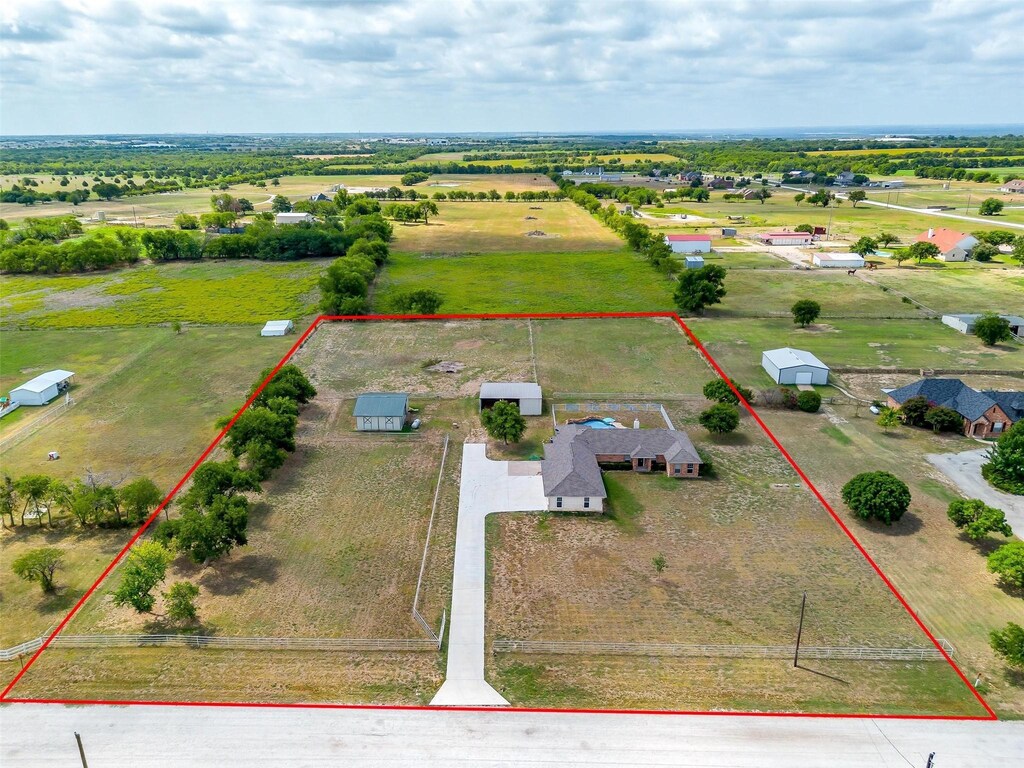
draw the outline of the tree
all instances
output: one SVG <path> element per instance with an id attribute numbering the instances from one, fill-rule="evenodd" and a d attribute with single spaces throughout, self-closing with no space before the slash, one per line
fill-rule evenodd
<path id="1" fill-rule="evenodd" d="M 882 231 L 875 238 L 876 242 L 884 247 L 888 247 L 893 243 L 898 242 L 899 238 L 890 232 Z"/>
<path id="2" fill-rule="evenodd" d="M 139 478 L 121 487 L 117 492 L 124 512 L 129 523 L 134 524 L 139 524 L 148 518 L 150 514 L 160 503 L 163 499 L 163 494 L 153 481 L 147 478 Z"/>
<path id="3" fill-rule="evenodd" d="M 978 211 L 980 215 L 987 216 L 992 216 L 1001 213 L 1004 207 L 1003 201 L 995 198 L 987 198 L 980 203 Z"/>
<path id="4" fill-rule="evenodd" d="M 883 431 L 887 433 L 889 429 L 897 427 L 900 423 L 899 415 L 897 410 L 892 408 L 883 408 L 875 422 L 882 427 Z"/>
<path id="5" fill-rule="evenodd" d="M 911 258 L 911 254 L 907 248 L 900 248 L 893 252 L 892 257 L 899 268 L 903 262 L 908 260 Z"/>
<path id="6" fill-rule="evenodd" d="M 11 570 L 19 577 L 30 582 L 39 582 L 44 593 L 50 593 L 56 590 L 55 577 L 55 572 L 63 566 L 63 550 L 56 548 L 49 547 L 30 550 L 13 561 Z"/>
<path id="7" fill-rule="evenodd" d="M 280 195 L 276 195 L 271 202 L 271 210 L 275 213 L 290 212 L 292 209 L 292 205 L 287 197 Z"/>
<path id="8" fill-rule="evenodd" d="M 115 197 L 121 197 L 124 193 L 121 187 L 116 184 L 106 182 L 96 184 L 92 187 L 92 191 L 99 197 L 105 200 L 109 200 Z"/>
<path id="9" fill-rule="evenodd" d="M 207 507 L 217 496 L 231 497 L 239 493 L 258 492 L 262 489 L 259 482 L 250 472 L 242 470 L 235 459 L 222 462 L 207 462 L 198 467 L 192 476 L 192 481 L 188 490 L 178 500 L 183 509 Z"/>
<path id="10" fill-rule="evenodd" d="M 773 194 L 767 187 L 763 187 L 757 190 L 753 194 L 753 198 L 759 200 L 762 206 L 766 200 L 771 198 Z"/>
<path id="11" fill-rule="evenodd" d="M 1019 668 L 1024 668 L 1024 628 L 1013 622 L 1009 622 L 1002 630 L 993 630 L 990 634 L 990 644 L 994 652 L 1006 661 L 1008 665 Z"/>
<path id="12" fill-rule="evenodd" d="M 526 422 L 524 417 L 520 414 L 518 404 L 503 400 L 497 402 L 489 409 L 482 411 L 481 418 L 483 425 L 490 436 L 496 439 L 502 439 L 506 445 L 510 442 L 518 442 L 526 431 Z"/>
<path id="13" fill-rule="evenodd" d="M 1020 235 L 1015 237 L 1012 244 L 1013 246 L 1011 256 L 1013 260 L 1024 266 L 1024 235 Z"/>
<path id="14" fill-rule="evenodd" d="M 797 408 L 803 412 L 814 413 L 820 409 L 821 401 L 821 397 L 819 393 L 812 390 L 800 392 L 797 396 L 796 401 Z"/>
<path id="15" fill-rule="evenodd" d="M 735 405 L 728 403 L 717 403 L 701 413 L 699 417 L 699 423 L 711 433 L 722 434 L 731 432 L 736 429 L 739 424 L 739 412 Z"/>
<path id="16" fill-rule="evenodd" d="M 725 380 L 718 378 L 705 384 L 703 388 L 703 393 L 706 398 L 710 400 L 723 403 L 738 404 L 739 400 L 734 391 Z M 741 386 L 734 380 L 730 380 L 732 384 L 748 402 L 753 401 L 753 392 L 749 389 Z"/>
<path id="17" fill-rule="evenodd" d="M 977 320 L 974 327 L 974 334 L 987 346 L 992 346 L 1003 341 L 1010 341 L 1013 337 L 1009 322 L 1004 318 L 994 314 L 987 314 Z"/>
<path id="18" fill-rule="evenodd" d="M 175 320 L 171 322 L 171 328 L 175 335 L 180 335 L 182 331 L 182 324 L 179 320 Z"/>
<path id="19" fill-rule="evenodd" d="M 996 444 L 990 449 L 987 462 L 982 466 L 982 473 L 991 485 L 1006 492 L 1018 495 L 1024 495 L 1024 420 L 1019 420 L 997 440 Z"/>
<path id="20" fill-rule="evenodd" d="M 652 563 L 657 573 L 661 573 L 667 566 L 668 562 L 666 557 L 661 553 L 660 553 L 652 559 Z"/>
<path id="21" fill-rule="evenodd" d="M 25 517 L 29 507 L 32 507 L 41 526 L 41 502 L 46 498 L 51 478 L 40 474 L 31 474 L 17 479 L 13 484 L 15 490 L 25 503 L 21 512 L 21 525 L 25 526 Z"/>
<path id="22" fill-rule="evenodd" d="M 820 316 L 821 310 L 821 306 L 818 302 L 807 299 L 803 299 L 798 301 L 790 308 L 795 322 L 799 324 L 802 328 L 814 322 Z"/>
<path id="23" fill-rule="evenodd" d="M 925 423 L 929 425 L 936 434 L 943 431 L 955 432 L 962 431 L 964 419 L 958 412 L 950 408 L 943 406 L 935 406 L 930 408 L 924 415 L 923 419 Z"/>
<path id="24" fill-rule="evenodd" d="M 17 502 L 17 493 L 14 482 L 9 476 L 5 475 L 0 483 L 0 525 L 7 526 L 3 519 L 9 517 L 11 529 L 15 525 L 13 513 Z"/>
<path id="25" fill-rule="evenodd" d="M 851 251 L 866 259 L 868 256 L 873 255 L 877 252 L 878 243 L 870 237 L 863 236 L 856 241 L 856 243 L 851 247 Z"/>
<path id="26" fill-rule="evenodd" d="M 174 223 L 180 230 L 195 230 L 199 229 L 199 220 L 196 216 L 183 212 L 174 217 Z"/>
<path id="27" fill-rule="evenodd" d="M 122 581 L 112 595 L 113 603 L 118 606 L 130 605 L 139 613 L 150 613 L 155 603 L 155 598 L 151 591 L 166 577 L 166 570 L 173 558 L 172 554 L 160 543 L 153 541 L 146 541 L 135 546 L 129 554 L 123 569 Z"/>
<path id="28" fill-rule="evenodd" d="M 696 189 L 692 195 L 692 199 L 697 202 L 707 202 L 710 198 L 710 193 L 705 187 L 701 187 Z"/>
<path id="29" fill-rule="evenodd" d="M 939 248 L 934 243 L 926 242 L 915 242 L 906 249 L 910 257 L 920 263 L 929 258 L 937 258 L 941 252 Z"/>
<path id="30" fill-rule="evenodd" d="M 905 424 L 909 426 L 921 427 L 925 425 L 925 416 L 931 407 L 927 399 L 923 396 L 919 395 L 908 399 L 902 405 L 899 410 L 900 417 Z"/>
<path id="31" fill-rule="evenodd" d="M 226 554 L 237 545 L 247 544 L 248 500 L 243 496 L 236 495 L 230 496 L 217 495 L 204 507 L 193 507 L 185 510 L 179 518 L 169 522 L 177 524 L 170 528 L 171 537 L 177 550 L 188 555 L 196 564 L 203 564 Z"/>
<path id="32" fill-rule="evenodd" d="M 963 531 L 965 535 L 973 540 L 980 540 L 985 538 L 991 533 L 999 533 L 1007 537 L 1012 536 L 1012 530 L 1001 510 L 986 505 L 982 500 L 976 499 L 965 500 L 959 499 L 951 502 L 946 512 L 949 518 L 957 528 Z"/>
<path id="33" fill-rule="evenodd" d="M 162 594 L 167 612 L 167 617 L 175 621 L 186 623 L 194 622 L 198 616 L 195 600 L 199 593 L 199 588 L 189 581 L 180 581 L 173 584 L 168 590 Z"/>
<path id="34" fill-rule="evenodd" d="M 819 189 L 819 190 L 806 198 L 807 202 L 813 205 L 819 205 L 823 207 L 826 207 L 835 199 L 834 194 L 825 189 Z"/>
<path id="35" fill-rule="evenodd" d="M 997 246 L 987 242 L 980 242 L 971 252 L 971 258 L 978 262 L 985 263 L 991 262 L 996 256 L 1000 255 L 1000 251 Z"/>
<path id="36" fill-rule="evenodd" d="M 858 516 L 866 520 L 877 519 L 889 525 L 899 520 L 905 513 L 909 507 L 911 496 L 909 489 L 905 483 L 890 473 L 882 471 L 860 473 L 842 487 L 842 499 L 853 511 Z"/>
<path id="37" fill-rule="evenodd" d="M 288 364 L 281 367 L 275 375 L 267 383 L 253 401 L 253 406 L 266 406 L 272 398 L 283 397 L 288 398 L 299 404 L 305 404 L 317 395 L 317 391 L 299 367 L 293 364 Z M 262 371 L 258 379 L 249 392 L 250 397 L 274 369 L 268 368 Z"/>
<path id="38" fill-rule="evenodd" d="M 806 199 L 806 194 L 803 192 L 798 192 L 794 197 L 794 202 L 798 205 Z"/>
<path id="39" fill-rule="evenodd" d="M 428 289 L 418 289 L 418 290 L 402 292 L 393 298 L 394 306 L 398 312 L 404 314 L 411 314 L 434 315 L 443 303 L 443 296 L 438 292 Z"/>
<path id="40" fill-rule="evenodd" d="M 686 270 L 681 275 L 673 297 L 679 310 L 685 313 L 702 313 L 707 306 L 719 303 L 726 294 L 724 283 L 726 272 L 724 267 L 717 265 L 707 265 L 697 269 Z"/>
<path id="41" fill-rule="evenodd" d="M 987 561 L 987 569 L 991 572 L 997 574 L 1001 581 L 1016 588 L 1024 588 L 1024 541 L 1015 540 L 1001 546 L 989 555 Z"/>
<path id="42" fill-rule="evenodd" d="M 867 199 L 867 195 L 865 191 L 861 190 L 854 190 L 849 193 L 847 197 L 851 202 L 854 208 L 856 208 L 858 202 L 861 202 Z"/>

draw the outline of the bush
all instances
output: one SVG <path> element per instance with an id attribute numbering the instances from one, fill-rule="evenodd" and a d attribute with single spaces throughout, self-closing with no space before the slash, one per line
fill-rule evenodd
<path id="1" fill-rule="evenodd" d="M 925 425 L 925 415 L 931 408 L 927 398 L 920 396 L 908 398 L 899 409 L 899 414 L 905 425 L 920 427 Z"/>
<path id="2" fill-rule="evenodd" d="M 1008 665 L 1024 669 L 1024 627 L 1009 621 L 1003 630 L 995 630 L 990 633 L 990 644 L 995 653 L 1006 661 Z"/>
<path id="3" fill-rule="evenodd" d="M 987 562 L 987 567 L 990 572 L 997 574 L 1002 582 L 1017 588 L 1024 589 L 1024 541 L 1015 540 L 1000 547 L 989 555 Z"/>
<path id="4" fill-rule="evenodd" d="M 801 391 L 796 398 L 796 405 L 799 410 L 809 413 L 816 413 L 820 408 L 822 399 L 819 393 L 815 391 Z"/>
<path id="5" fill-rule="evenodd" d="M 703 394 L 709 400 L 734 404 L 738 404 L 739 400 L 733 390 L 725 380 L 719 378 L 706 383 L 703 388 Z M 734 380 L 730 380 L 733 386 L 738 390 L 745 400 L 749 402 L 754 400 L 753 392 L 749 389 L 741 386 Z"/>
<path id="6" fill-rule="evenodd" d="M 1012 530 L 1002 511 L 988 506 L 982 500 L 976 499 L 965 500 L 960 498 L 949 505 L 947 512 L 949 518 L 957 528 L 963 531 L 965 535 L 974 540 L 980 540 L 986 537 L 991 533 L 996 532 L 1008 537 L 1012 535 Z"/>
<path id="7" fill-rule="evenodd" d="M 944 406 L 936 406 L 931 408 L 925 413 L 923 418 L 925 423 L 931 426 L 934 432 L 938 433 L 943 431 L 956 432 L 962 431 L 963 427 L 963 418 L 959 413 L 952 409 Z"/>
<path id="8" fill-rule="evenodd" d="M 982 474 L 989 483 L 999 489 L 1015 495 L 1024 495 L 1024 420 L 1017 422 L 999 438 L 996 444 L 989 452 L 989 460 L 982 468 Z"/>
<path id="9" fill-rule="evenodd" d="M 858 517 L 866 520 L 877 519 L 889 525 L 899 520 L 905 513 L 909 507 L 911 496 L 909 489 L 905 483 L 890 473 L 882 471 L 860 473 L 850 480 L 842 489 L 842 499 Z"/>
<path id="10" fill-rule="evenodd" d="M 699 423 L 711 433 L 723 434 L 734 431 L 739 424 L 739 412 L 735 405 L 727 403 L 717 403 L 700 414 Z"/>

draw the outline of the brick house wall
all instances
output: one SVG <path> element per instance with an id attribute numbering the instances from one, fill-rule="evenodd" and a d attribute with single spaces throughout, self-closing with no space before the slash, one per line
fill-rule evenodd
<path id="1" fill-rule="evenodd" d="M 965 435 L 986 438 L 1000 435 L 1012 426 L 1012 422 L 1006 413 L 997 405 L 993 405 L 978 419 L 973 422 L 968 422 L 965 418 Z M 1001 424 L 1001 429 L 996 431 L 996 424 Z"/>

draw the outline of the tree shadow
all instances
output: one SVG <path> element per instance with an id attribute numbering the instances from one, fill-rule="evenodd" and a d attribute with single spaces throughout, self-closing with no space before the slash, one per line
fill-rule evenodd
<path id="1" fill-rule="evenodd" d="M 901 519 L 888 526 L 881 522 L 875 521 L 866 521 L 858 517 L 854 517 L 859 527 L 863 530 L 882 534 L 893 538 L 914 535 L 923 528 L 923 520 L 912 510 L 908 510 Z"/>
<path id="2" fill-rule="evenodd" d="M 205 570 L 200 578 L 200 585 L 212 594 L 220 596 L 237 596 L 255 587 L 276 582 L 279 576 L 278 558 L 270 555 L 258 554 L 247 554 L 223 563 L 216 563 Z"/>
<path id="3" fill-rule="evenodd" d="M 168 634 L 193 635 L 212 636 L 216 634 L 216 628 L 199 620 L 183 624 L 172 621 L 161 615 L 154 615 L 143 624 L 143 634 L 159 635 Z"/>
<path id="4" fill-rule="evenodd" d="M 960 532 L 958 538 L 963 542 L 970 545 L 981 555 L 987 558 L 991 554 L 1009 541 L 1009 539 L 999 539 L 988 536 L 976 540 L 969 537 L 964 532 Z"/>
<path id="5" fill-rule="evenodd" d="M 1024 599 L 1024 587 L 1007 582 L 1005 579 L 999 578 L 996 583 L 997 587 L 1006 594 L 1011 597 L 1020 598 Z"/>
<path id="6" fill-rule="evenodd" d="M 38 606 L 39 612 L 45 614 L 66 614 L 76 603 L 84 593 L 84 590 L 58 586 L 55 592 L 44 595 Z"/>
<path id="7" fill-rule="evenodd" d="M 843 685 L 849 685 L 849 682 L 843 679 L 806 666 L 800 663 L 796 664 L 796 668 L 839 683 Z"/>

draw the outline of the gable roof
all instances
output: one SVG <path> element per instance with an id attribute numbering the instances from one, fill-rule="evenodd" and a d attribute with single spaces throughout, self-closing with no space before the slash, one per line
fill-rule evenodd
<path id="1" fill-rule="evenodd" d="M 624 455 L 636 458 L 653 458 L 662 455 L 667 463 L 702 463 L 699 455 L 686 433 L 667 429 L 594 429 L 583 425 L 571 424 L 559 428 L 553 440 L 544 446 L 545 457 L 542 463 L 542 473 L 545 495 L 606 498 L 604 483 L 596 457 L 600 454 Z"/>
<path id="2" fill-rule="evenodd" d="M 22 390 L 34 393 L 41 393 L 54 384 L 62 382 L 74 376 L 74 373 L 66 370 L 56 369 L 39 375 L 25 383 L 11 390 Z"/>
<path id="3" fill-rule="evenodd" d="M 922 379 L 888 393 L 893 400 L 901 405 L 909 399 L 916 396 L 924 396 L 930 404 L 951 408 L 968 420 L 973 421 L 979 418 L 994 405 L 999 405 L 1014 422 L 1024 415 L 1024 392 L 980 392 L 968 386 L 958 379 Z"/>
<path id="4" fill-rule="evenodd" d="M 486 382 L 481 384 L 480 391 L 480 399 L 542 399 L 542 388 L 535 383 L 501 382 Z"/>
<path id="5" fill-rule="evenodd" d="M 1024 191 L 1024 179 L 1016 179 L 1005 182 L 1000 189 L 1004 189 Z"/>
<path id="6" fill-rule="evenodd" d="M 764 351 L 763 355 L 774 365 L 781 370 L 805 365 L 829 371 L 829 367 L 808 351 L 788 347 Z"/>
<path id="7" fill-rule="evenodd" d="M 272 331 L 277 330 L 286 331 L 291 330 L 294 326 L 292 320 L 273 320 L 267 321 L 263 329 L 265 331 Z"/>
<path id="8" fill-rule="evenodd" d="M 974 241 L 963 246 L 968 250 L 977 244 L 977 240 L 971 235 L 955 230 L 940 227 L 936 227 L 922 233 L 915 238 L 915 242 L 928 242 L 933 243 L 939 248 L 942 253 L 946 253 L 954 249 L 964 241 L 968 239 Z"/>
<path id="9" fill-rule="evenodd" d="M 710 242 L 712 238 L 710 234 L 670 234 L 665 236 L 665 240 L 668 242 Z"/>
<path id="10" fill-rule="evenodd" d="M 368 393 L 358 396 L 352 416 L 359 417 L 385 417 L 404 416 L 407 410 L 408 402 L 408 395 L 396 393 Z"/>

